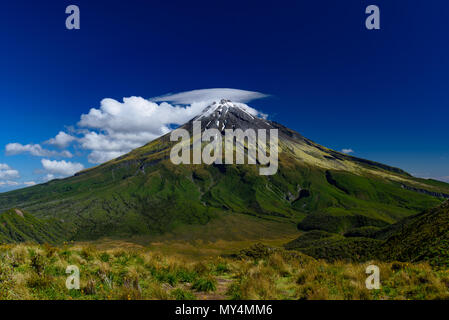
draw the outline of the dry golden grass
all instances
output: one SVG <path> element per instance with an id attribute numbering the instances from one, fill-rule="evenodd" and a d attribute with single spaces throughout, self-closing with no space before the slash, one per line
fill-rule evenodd
<path id="1" fill-rule="evenodd" d="M 146 299 L 324 299 L 340 300 L 379 299 L 449 299 L 449 272 L 445 270 L 434 270 L 428 264 L 387 263 L 374 261 L 362 264 L 338 262 L 330 263 L 315 260 L 309 257 L 278 249 L 256 259 L 247 257 L 227 258 L 215 255 L 198 258 L 186 255 L 170 255 L 153 249 L 140 247 L 114 248 L 101 251 L 90 245 L 68 244 L 61 247 L 41 246 L 30 244 L 0 245 L 0 299 L 119 299 L 123 300 Z M 381 290 L 368 290 L 365 286 L 366 275 L 365 271 L 368 264 L 375 264 L 380 268 Z M 68 290 L 65 286 L 66 276 L 65 270 L 68 265 L 77 265 L 81 273 L 81 290 Z"/>

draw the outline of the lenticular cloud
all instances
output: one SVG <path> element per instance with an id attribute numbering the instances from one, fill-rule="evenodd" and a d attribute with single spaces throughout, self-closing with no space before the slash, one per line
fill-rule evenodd
<path id="1" fill-rule="evenodd" d="M 205 89 L 195 90 L 173 94 L 169 94 L 162 96 L 149 99 L 156 102 L 161 101 L 171 102 L 177 104 L 190 104 L 202 102 L 211 102 L 217 100 L 223 99 L 227 99 L 236 102 L 246 103 L 258 99 L 268 97 L 268 95 L 262 93 L 237 89 L 223 88 L 215 88 L 211 89 Z"/>

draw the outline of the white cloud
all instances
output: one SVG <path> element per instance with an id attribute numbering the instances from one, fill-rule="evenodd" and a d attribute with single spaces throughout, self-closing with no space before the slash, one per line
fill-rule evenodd
<path id="1" fill-rule="evenodd" d="M 9 187 L 21 185 L 18 182 L 14 181 L 0 181 L 0 187 Z"/>
<path id="2" fill-rule="evenodd" d="M 448 182 L 449 184 L 449 176 L 422 176 L 418 174 L 419 175 L 413 175 L 424 179 L 430 179 L 437 180 L 445 182 Z"/>
<path id="3" fill-rule="evenodd" d="M 94 163 L 101 163 L 122 155 L 153 140 L 158 137 L 170 131 L 170 125 L 180 125 L 188 121 L 207 106 L 204 104 L 198 104 L 186 107 L 173 106 L 167 103 L 158 104 L 140 97 L 132 97 L 128 98 L 124 98 L 122 103 L 112 99 L 103 99 L 99 109 L 91 109 L 88 114 L 83 114 L 78 125 L 89 129 L 79 141 L 82 148 L 92 151 L 88 157 L 89 162 Z"/>
<path id="4" fill-rule="evenodd" d="M 223 99 L 227 99 L 235 102 L 239 102 L 246 103 L 251 101 L 257 99 L 268 97 L 268 95 L 258 92 L 235 89 L 225 88 L 215 88 L 211 89 L 205 89 L 195 90 L 173 94 L 169 94 L 162 96 L 156 97 L 149 100 L 156 101 L 161 101 L 172 102 L 178 104 L 191 104 L 201 102 L 211 102 L 217 100 Z"/>
<path id="5" fill-rule="evenodd" d="M 9 180 L 5 180 L 7 181 L 0 181 L 0 187 L 12 187 L 25 186 L 27 187 L 36 185 L 36 182 L 32 181 L 24 182 L 20 182 Z"/>
<path id="6" fill-rule="evenodd" d="M 38 144 L 31 144 L 23 145 L 19 143 L 8 143 L 5 148 L 6 152 L 6 155 L 15 155 L 19 154 L 28 153 L 34 156 L 43 157 L 49 157 L 53 156 L 58 157 L 63 157 L 70 158 L 74 156 L 68 151 L 66 150 L 60 152 L 49 150 L 43 148 Z"/>
<path id="7" fill-rule="evenodd" d="M 68 129 L 71 134 L 61 131 L 53 138 L 49 139 L 45 143 L 61 148 L 67 148 L 72 142 L 76 141 L 82 149 L 89 150 L 88 161 L 92 163 L 102 163 L 120 156 L 153 140 L 170 131 L 173 127 L 184 124 L 196 116 L 213 101 L 228 99 L 236 102 L 253 115 L 267 116 L 244 104 L 252 100 L 267 97 L 267 95 L 257 92 L 225 88 L 196 90 L 167 95 L 149 99 L 138 97 L 123 98 L 122 102 L 107 98 L 102 100 L 99 108 L 93 108 L 86 114 L 81 115 L 77 130 Z M 44 149 L 40 144 L 31 144 L 23 145 L 19 143 L 11 143 L 6 146 L 6 155 L 13 155 L 27 153 L 36 156 L 49 158 L 54 157 L 60 157 L 73 158 L 72 152 L 66 150 L 58 151 Z M 179 105 L 173 105 L 167 102 L 171 102 Z"/>
<path id="8" fill-rule="evenodd" d="M 42 165 L 46 171 L 47 171 L 51 174 L 56 174 L 64 176 L 70 176 L 84 169 L 84 167 L 81 163 L 77 163 L 67 162 L 64 160 L 60 161 L 54 160 L 42 159 L 41 161 Z"/>
<path id="9" fill-rule="evenodd" d="M 261 93 L 234 89 L 203 89 L 162 96 L 147 100 L 141 97 L 134 97 L 124 98 L 122 102 L 107 98 L 102 100 L 99 109 L 93 108 L 87 114 L 83 114 L 78 124 L 79 127 L 88 129 L 79 140 L 82 148 L 91 151 L 87 160 L 92 163 L 101 163 L 117 157 L 143 145 L 170 131 L 172 126 L 182 125 L 196 116 L 213 101 L 225 98 L 235 101 L 244 102 L 268 96 Z M 265 116 L 254 109 L 244 104 L 240 105 L 255 115 Z M 189 104 L 186 106 L 175 106 L 165 102 L 167 101 L 183 104 Z"/>
<path id="10" fill-rule="evenodd" d="M 62 149 L 62 148 L 66 148 L 69 144 L 76 140 L 76 137 L 73 136 L 66 133 L 62 131 L 61 131 L 54 137 L 56 138 L 52 138 L 45 142 L 48 144 L 54 145 Z"/>
<path id="11" fill-rule="evenodd" d="M 48 174 L 41 179 L 45 182 L 52 180 L 56 178 L 55 175 L 51 174 Z"/>
<path id="12" fill-rule="evenodd" d="M 95 150 L 91 152 L 88 156 L 88 161 L 91 163 L 97 164 L 106 162 L 112 159 L 113 159 L 117 158 L 126 153 L 132 150 L 131 148 L 131 150 L 121 151 L 101 151 Z"/>
<path id="13" fill-rule="evenodd" d="M 19 171 L 12 169 L 9 165 L 1 163 L 0 164 L 0 179 L 12 179 L 19 178 Z"/>
<path id="14" fill-rule="evenodd" d="M 156 136 L 163 134 L 169 130 L 168 124 L 182 124 L 192 118 L 204 108 L 204 103 L 200 106 L 180 107 L 176 107 L 166 103 L 158 104 L 140 97 L 124 98 L 122 102 L 107 98 L 102 100 L 99 109 L 92 108 L 88 114 L 83 114 L 78 125 L 81 127 L 104 130 L 109 133 L 133 134 L 146 133 L 150 133 Z"/>
<path id="15" fill-rule="evenodd" d="M 343 153 L 349 154 L 354 152 L 354 150 L 350 148 L 345 148 L 340 151 Z"/>

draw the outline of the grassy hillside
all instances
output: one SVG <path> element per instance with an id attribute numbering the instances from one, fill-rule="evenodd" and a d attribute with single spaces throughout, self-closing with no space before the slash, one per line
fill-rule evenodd
<path id="1" fill-rule="evenodd" d="M 349 238 L 339 235 L 316 230 L 304 233 L 296 239 L 286 244 L 284 248 L 297 250 L 318 259 L 324 259 L 328 261 L 338 261 L 342 260 L 347 261 L 360 261 L 364 262 L 376 258 L 376 254 L 378 246 L 381 245 L 381 241 L 374 239 L 358 237 L 353 237 Z"/>
<path id="2" fill-rule="evenodd" d="M 449 202 L 447 202 L 440 207 L 428 210 L 407 220 L 406 222 L 395 226 L 396 232 L 386 240 L 381 249 L 379 257 L 389 260 L 409 261 L 413 262 L 418 261 L 425 261 L 433 265 L 449 268 Z"/>
<path id="3" fill-rule="evenodd" d="M 242 213 L 266 220 L 295 224 L 301 221 L 301 227 L 305 230 L 318 229 L 342 234 L 351 229 L 368 225 L 382 227 L 441 203 L 439 198 L 401 188 L 399 182 L 384 180 L 378 177 L 358 176 L 350 173 L 329 171 L 300 164 L 281 157 L 281 166 L 277 175 L 271 176 L 259 176 L 254 166 L 174 166 L 168 160 L 142 168 L 146 164 L 130 162 L 112 166 L 103 166 L 75 177 L 52 181 L 45 184 L 0 195 L 0 207 L 7 209 L 11 207 L 22 207 L 39 218 L 53 218 L 75 224 L 76 230 L 74 239 L 95 239 L 106 236 L 126 237 L 137 234 L 161 234 L 184 225 L 205 225 L 222 214 Z"/>
<path id="4" fill-rule="evenodd" d="M 0 243 L 10 243 L 31 241 L 41 243 L 58 243 L 70 237 L 71 230 L 69 225 L 54 219 L 46 219 L 44 220 L 38 219 L 28 213 L 18 209 L 11 209 L 0 214 Z"/>
<path id="5" fill-rule="evenodd" d="M 296 239 L 284 245 L 288 249 L 295 249 L 316 258 L 321 258 L 330 261 L 340 260 L 353 261 L 367 261 L 371 259 L 378 259 L 384 261 L 391 261 L 414 262 L 424 261 L 439 267 L 449 267 L 449 200 L 442 205 L 413 216 L 405 218 L 397 223 L 383 228 L 369 227 L 363 227 L 350 230 L 344 235 L 316 230 L 305 232 Z"/>
<path id="6" fill-rule="evenodd" d="M 207 299 L 360 299 L 380 300 L 391 299 L 449 299 L 449 272 L 435 270 L 425 263 L 411 264 L 388 263 L 372 261 L 371 263 L 379 266 L 381 277 L 381 290 L 367 290 L 365 286 L 366 273 L 365 269 L 368 264 L 345 263 L 340 262 L 330 263 L 316 260 L 301 254 L 260 245 L 243 250 L 233 257 L 212 256 L 195 259 L 185 256 L 165 254 L 143 248 L 128 248 L 122 245 L 120 249 L 99 250 L 94 247 L 68 244 L 61 247 L 21 244 L 0 246 L 0 299 L 101 300 L 172 299 L 182 300 Z M 68 265 L 77 265 L 80 270 L 80 290 L 65 288 L 67 276 L 65 272 Z"/>

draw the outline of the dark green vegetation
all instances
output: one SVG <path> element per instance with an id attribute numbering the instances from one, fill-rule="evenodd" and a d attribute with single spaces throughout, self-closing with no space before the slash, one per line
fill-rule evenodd
<path id="1" fill-rule="evenodd" d="M 70 236 L 71 231 L 66 224 L 55 219 L 47 219 L 41 220 L 26 212 L 16 209 L 11 209 L 0 214 L 0 241 L 3 243 L 9 243 L 30 241 L 34 241 L 40 243 L 57 243 Z"/>
<path id="2" fill-rule="evenodd" d="M 317 230 L 304 233 L 295 240 L 286 244 L 285 247 L 288 249 L 294 249 L 302 252 L 310 256 L 320 259 L 324 259 L 330 261 L 336 261 L 341 260 L 358 262 L 359 261 L 367 261 L 376 258 L 376 254 L 381 243 L 382 242 L 376 239 L 357 237 L 345 237 L 338 234 L 329 233 L 322 231 Z"/>
<path id="3" fill-rule="evenodd" d="M 433 265 L 449 268 L 449 202 L 447 202 L 439 208 L 431 209 L 408 219 L 389 228 L 395 231 L 394 235 L 389 237 L 382 246 L 380 258 L 384 257 L 389 260 L 409 261 L 413 262 L 420 261 L 426 261 Z"/>
<path id="4" fill-rule="evenodd" d="M 316 258 L 320 258 L 332 261 L 340 260 L 355 261 L 367 261 L 373 259 L 388 261 L 416 262 L 425 261 L 436 267 L 449 267 L 449 201 L 439 207 L 427 210 L 419 214 L 404 219 L 395 224 L 383 228 L 363 227 L 349 231 L 344 235 L 315 230 L 303 233 L 299 238 L 285 245 L 286 249 L 294 249 Z"/>

